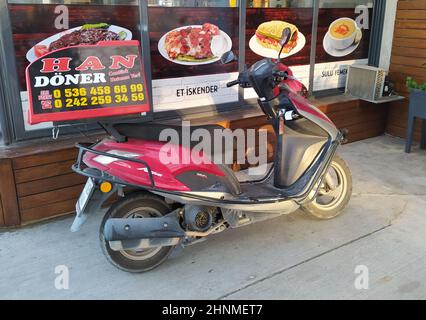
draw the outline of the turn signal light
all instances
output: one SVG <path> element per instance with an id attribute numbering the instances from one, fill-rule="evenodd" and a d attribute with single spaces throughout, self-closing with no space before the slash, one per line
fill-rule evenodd
<path id="1" fill-rule="evenodd" d="M 109 182 L 105 181 L 100 184 L 100 188 L 101 192 L 105 193 L 109 193 L 112 189 L 112 184 Z"/>

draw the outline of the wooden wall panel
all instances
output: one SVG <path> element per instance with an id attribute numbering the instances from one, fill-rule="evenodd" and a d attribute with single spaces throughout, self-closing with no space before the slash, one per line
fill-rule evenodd
<path id="1" fill-rule="evenodd" d="M 418 83 L 426 82 L 426 69 L 422 66 L 426 61 L 426 0 L 399 0 L 398 5 L 390 69 L 390 77 L 395 82 L 397 91 L 404 96 L 409 96 L 409 91 L 406 87 L 405 83 L 408 76 L 413 77 Z M 386 126 L 386 131 L 391 134 L 400 137 L 406 137 L 406 128 L 408 116 L 408 107 L 409 100 L 391 103 Z M 420 138 L 420 132 L 421 128 L 419 120 L 416 125 L 414 137 L 417 142 Z"/>
<path id="2" fill-rule="evenodd" d="M 4 227 L 5 225 L 3 211 L 2 205 L 1 194 L 0 197 L 0 227 Z"/>
<path id="3" fill-rule="evenodd" d="M 71 166 L 75 161 L 78 150 L 73 146 L 78 142 L 94 142 L 104 137 L 104 134 L 95 134 L 89 138 L 71 137 L 55 141 L 51 139 L 28 141 L 5 148 L 0 150 L 0 161 L 6 161 L 9 165 L 9 176 L 13 178 L 13 186 L 9 188 L 14 191 L 15 212 L 19 220 L 11 224 L 9 220 L 5 221 L 5 225 L 14 225 L 25 224 L 52 217 L 72 213 L 75 209 L 76 200 L 84 185 L 86 178 L 72 172 Z M 0 172 L 0 188 L 7 189 L 2 172 Z M 4 204 L 2 211 L 5 216 Z"/>
<path id="4" fill-rule="evenodd" d="M 22 223 L 26 223 L 51 217 L 67 214 L 74 211 L 76 201 L 83 188 L 86 178 L 72 172 L 71 167 L 75 161 L 77 154 L 76 148 L 65 148 L 62 150 L 57 150 L 53 152 L 46 152 L 18 157 L 13 159 L 14 168 L 18 201 Z"/>
<path id="5" fill-rule="evenodd" d="M 77 198 L 80 194 L 82 190 L 82 185 L 76 185 L 76 186 L 58 189 L 56 190 L 45 192 L 19 198 L 19 206 L 21 210 L 33 208 L 42 207 L 48 204 L 55 203 Z"/>
<path id="6" fill-rule="evenodd" d="M 54 162 L 49 164 L 33 167 L 21 169 L 16 170 L 15 173 L 16 183 L 21 183 L 53 177 L 60 175 L 66 174 L 72 172 L 71 167 L 75 160 L 67 160 L 69 161 Z M 54 155 L 50 155 L 52 159 L 56 159 Z"/>
<path id="7" fill-rule="evenodd" d="M 16 190 L 14 175 L 12 167 L 12 161 L 9 159 L 0 159 L 0 193 L 4 224 L 7 226 L 15 226 L 20 224 L 20 218 Z"/>
<path id="8" fill-rule="evenodd" d="M 13 166 L 15 170 L 33 167 L 52 163 L 52 155 L 56 162 L 71 160 L 75 160 L 79 151 L 75 148 L 71 149 L 67 149 L 55 151 L 53 156 L 51 152 L 38 153 L 13 159 Z"/>
<path id="9" fill-rule="evenodd" d="M 39 193 L 70 187 L 83 184 L 86 180 L 85 176 L 74 174 L 76 173 L 68 173 L 66 174 L 37 180 L 23 183 L 17 184 L 17 189 L 18 197 L 23 197 L 33 195 Z"/>
<path id="10" fill-rule="evenodd" d="M 30 208 L 21 211 L 22 223 L 27 223 L 58 216 L 60 216 L 72 213 L 75 211 L 75 203 L 77 202 L 77 198 L 73 198 L 75 199 L 71 199 L 63 201 L 45 205 L 41 207 Z"/>

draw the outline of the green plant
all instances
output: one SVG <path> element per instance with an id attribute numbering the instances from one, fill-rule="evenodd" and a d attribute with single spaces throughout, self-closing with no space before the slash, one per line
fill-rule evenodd
<path id="1" fill-rule="evenodd" d="M 414 89 L 419 90 L 426 91 L 426 83 L 420 84 L 419 84 L 411 77 L 407 77 L 406 82 L 407 87 L 410 89 Z"/>
<path id="2" fill-rule="evenodd" d="M 406 80 L 406 86 L 410 89 L 412 89 L 426 91 L 426 83 L 420 84 L 419 84 L 411 77 L 407 77 Z M 426 63 L 421 66 L 424 68 L 426 68 Z"/>

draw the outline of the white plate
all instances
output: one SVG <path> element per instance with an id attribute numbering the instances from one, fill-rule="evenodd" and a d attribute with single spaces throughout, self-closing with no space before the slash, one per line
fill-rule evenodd
<path id="1" fill-rule="evenodd" d="M 81 29 L 81 26 L 73 28 L 64 31 L 51 36 L 36 44 L 37 45 L 44 45 L 48 47 L 52 42 L 57 40 L 63 36 L 64 35 L 72 32 Z M 117 33 L 117 34 L 122 31 L 126 32 L 126 38 L 123 40 L 131 40 L 132 38 L 132 32 L 129 30 L 118 26 L 112 25 L 111 25 L 108 30 Z M 35 56 L 34 46 L 27 52 L 26 57 L 29 62 L 33 62 L 37 59 L 36 54 Z"/>
<path id="2" fill-rule="evenodd" d="M 249 45 L 250 49 L 255 53 L 263 57 L 268 58 L 276 59 L 278 55 L 278 52 L 274 49 L 266 48 L 262 46 L 258 43 L 256 39 L 256 35 L 254 35 L 250 40 Z M 306 39 L 304 35 L 300 32 L 299 33 L 296 47 L 288 53 L 282 53 L 281 56 L 282 59 L 289 57 L 299 52 L 303 49 L 306 44 Z"/>
<path id="3" fill-rule="evenodd" d="M 220 30 L 220 35 L 213 37 L 212 42 L 211 49 L 216 58 L 206 61 L 196 62 L 180 61 L 176 59 L 172 59 L 169 57 L 165 48 L 165 41 L 167 36 L 170 32 L 177 31 L 190 27 L 195 28 L 201 28 L 203 25 L 188 25 L 190 26 L 185 26 L 174 29 L 168 32 L 159 40 L 158 45 L 158 49 L 161 55 L 167 60 L 177 64 L 190 66 L 197 65 L 202 65 L 214 63 L 220 60 L 220 57 L 226 52 L 230 51 L 232 48 L 232 40 L 224 31 Z"/>
<path id="4" fill-rule="evenodd" d="M 361 42 L 362 38 L 361 39 L 358 43 L 355 43 L 348 47 L 348 48 L 341 50 L 334 48 L 331 42 L 330 35 L 328 31 L 323 40 L 323 46 L 326 53 L 332 56 L 337 57 L 343 57 L 348 55 L 355 51 L 358 47 Z"/>

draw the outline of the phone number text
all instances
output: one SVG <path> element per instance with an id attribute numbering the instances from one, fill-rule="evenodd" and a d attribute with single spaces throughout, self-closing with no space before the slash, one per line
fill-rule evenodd
<path id="1" fill-rule="evenodd" d="M 130 85 L 102 86 L 98 86 L 89 88 L 75 88 L 57 89 L 53 90 L 54 107 L 58 109 L 65 108 L 99 106 L 117 105 L 126 104 L 130 102 L 137 103 L 143 102 L 145 99 L 144 88 L 142 84 L 132 84 Z"/>

